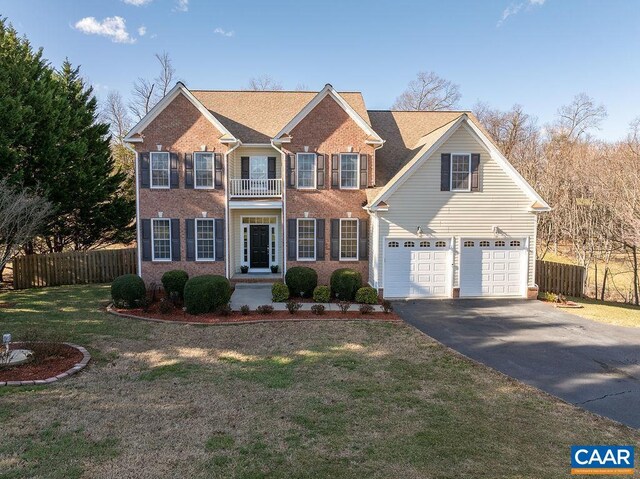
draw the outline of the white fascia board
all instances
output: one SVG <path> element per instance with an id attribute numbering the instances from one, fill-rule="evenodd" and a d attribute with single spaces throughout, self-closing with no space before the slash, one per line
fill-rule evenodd
<path id="1" fill-rule="evenodd" d="M 139 142 L 143 142 L 143 138 L 133 138 L 133 135 L 141 133 L 179 94 L 183 94 L 200 112 L 203 116 L 217 128 L 225 139 L 221 140 L 224 142 L 232 142 L 237 140 L 235 138 L 209 110 L 205 108 L 203 104 L 198 100 L 195 97 L 181 82 L 177 82 L 175 86 L 132 128 L 123 141 L 134 143 Z"/>
<path id="2" fill-rule="evenodd" d="M 331 96 L 356 123 L 362 129 L 370 136 L 374 139 L 369 141 L 377 143 L 383 143 L 383 141 L 367 122 L 340 96 L 330 84 L 327 84 L 303 109 L 298 112 L 290 122 L 274 137 L 274 141 L 279 142 L 287 142 L 287 139 L 280 139 L 280 136 L 287 134 L 307 116 L 327 95 Z M 292 140 L 288 139 L 289 143 Z"/>

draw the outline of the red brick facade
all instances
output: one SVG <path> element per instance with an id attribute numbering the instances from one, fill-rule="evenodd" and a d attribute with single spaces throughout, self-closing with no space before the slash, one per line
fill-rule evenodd
<path id="1" fill-rule="evenodd" d="M 327 285 L 331 274 L 335 269 L 347 267 L 358 270 L 362 275 L 364 283 L 368 282 L 369 268 L 368 260 L 352 261 L 331 261 L 330 256 L 330 219 L 347 218 L 350 212 L 352 218 L 368 220 L 370 215 L 362 208 L 366 201 L 365 189 L 351 190 L 343 190 L 331 187 L 331 154 L 348 153 L 351 146 L 353 153 L 369 154 L 369 183 L 373 182 L 372 173 L 374 171 L 375 151 L 373 147 L 365 143 L 367 135 L 343 109 L 328 95 L 291 131 L 292 142 L 283 146 L 286 153 L 294 153 L 303 152 L 306 145 L 309 151 L 325 155 L 325 186 L 316 190 L 298 190 L 294 188 L 286 188 L 286 218 L 304 218 L 304 213 L 308 212 L 308 218 L 325 219 L 325 261 L 308 262 L 287 261 L 287 267 L 302 265 L 311 267 L 318 272 L 319 283 Z"/>

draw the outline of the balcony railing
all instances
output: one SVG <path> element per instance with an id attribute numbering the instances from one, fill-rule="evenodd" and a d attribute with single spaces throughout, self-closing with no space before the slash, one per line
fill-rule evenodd
<path id="1" fill-rule="evenodd" d="M 282 179 L 230 179 L 230 197 L 280 197 L 282 194 Z"/>

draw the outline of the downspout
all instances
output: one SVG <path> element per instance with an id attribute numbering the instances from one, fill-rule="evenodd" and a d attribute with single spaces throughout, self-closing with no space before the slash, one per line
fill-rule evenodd
<path id="1" fill-rule="evenodd" d="M 227 278 L 231 279 L 230 268 L 230 225 L 229 192 L 230 183 L 229 182 L 229 155 L 242 144 L 240 140 L 236 140 L 234 146 L 227 151 L 224 155 L 226 187 L 225 192 L 225 241 L 226 245 L 225 250 L 225 274 Z"/>
<path id="2" fill-rule="evenodd" d="M 129 150 L 134 153 L 135 159 L 134 169 L 135 175 L 135 183 L 136 205 L 136 223 L 137 263 L 137 270 L 138 276 L 142 277 L 141 272 L 142 261 L 141 258 L 141 236 L 140 227 L 139 185 L 139 177 L 138 152 L 127 142 L 123 142 L 123 145 Z"/>
<path id="3" fill-rule="evenodd" d="M 286 193 L 287 187 L 285 179 L 286 171 L 286 156 L 283 150 L 275 145 L 274 139 L 271 139 L 270 142 L 272 147 L 281 154 L 281 170 L 282 192 L 282 208 L 281 212 L 282 220 L 282 271 L 283 279 L 286 273 L 287 263 L 287 232 L 286 209 Z"/>

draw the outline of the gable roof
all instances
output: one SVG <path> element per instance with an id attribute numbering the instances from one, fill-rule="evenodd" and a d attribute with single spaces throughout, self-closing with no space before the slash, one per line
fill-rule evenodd
<path id="1" fill-rule="evenodd" d="M 131 129 L 123 141 L 136 143 L 135 142 L 143 142 L 142 132 L 178 95 L 182 94 L 202 113 L 204 117 L 212 123 L 220 132 L 222 141 L 236 141 L 236 139 L 222 123 L 199 101 L 194 96 L 184 85 L 182 82 L 178 82 L 132 129 Z"/>
<path id="2" fill-rule="evenodd" d="M 474 137 L 489 151 L 490 155 L 503 169 L 532 201 L 531 210 L 536 211 L 549 211 L 550 207 L 506 159 L 495 145 L 468 113 L 464 112 L 450 112 L 457 114 L 456 118 L 431 130 L 425 135 L 418 137 L 416 128 L 408 128 L 404 130 L 399 129 L 398 133 L 400 138 L 404 137 L 409 141 L 416 139 L 416 143 L 411 149 L 405 144 L 408 153 L 405 164 L 388 181 L 385 186 L 380 189 L 375 197 L 369 201 L 368 207 L 375 209 L 387 200 L 391 194 L 409 178 L 440 146 L 446 142 L 451 135 L 461 127 L 467 127 Z M 419 119 L 415 119 L 413 125 L 419 123 Z M 435 112 L 424 112 L 427 116 Z M 437 123 L 432 123 L 428 126 L 433 127 Z M 395 145 L 398 151 L 401 146 Z"/>
<path id="3" fill-rule="evenodd" d="M 324 88 L 287 123 L 274 137 L 274 139 L 279 139 L 290 134 L 290 133 L 321 101 L 328 96 L 332 98 L 352 119 L 368 136 L 367 141 L 376 144 L 382 144 L 384 142 L 371 126 L 369 122 L 350 105 L 330 84 L 326 84 Z M 364 116 L 368 113 L 364 110 Z"/>
<path id="4" fill-rule="evenodd" d="M 192 90 L 193 95 L 217 118 L 222 122 L 235 137 L 246 143 L 268 143 L 274 138 L 311 102 L 318 97 L 319 92 L 301 91 L 231 91 L 209 90 Z M 347 104 L 365 123 L 370 128 L 370 121 L 361 92 L 343 92 L 338 94 Z"/>

